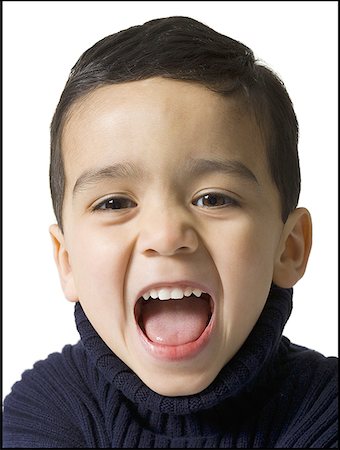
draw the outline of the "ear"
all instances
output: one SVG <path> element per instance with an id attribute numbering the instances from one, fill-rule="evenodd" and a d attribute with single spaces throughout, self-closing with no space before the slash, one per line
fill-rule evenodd
<path id="1" fill-rule="evenodd" d="M 280 287 L 289 288 L 293 286 L 303 275 L 307 265 L 312 243 L 312 226 L 311 217 L 307 209 L 303 208 L 296 208 L 289 216 L 284 226 L 274 267 L 273 282 Z"/>
<path id="2" fill-rule="evenodd" d="M 50 226 L 49 230 L 52 240 L 54 252 L 54 257 L 58 270 L 62 288 L 66 298 L 71 302 L 75 302 L 79 300 L 75 286 L 72 270 L 69 259 L 69 255 L 65 245 L 65 239 L 63 234 L 58 225 L 55 224 Z"/>

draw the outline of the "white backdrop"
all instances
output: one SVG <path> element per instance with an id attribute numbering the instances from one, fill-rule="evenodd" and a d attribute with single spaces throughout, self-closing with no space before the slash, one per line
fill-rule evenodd
<path id="1" fill-rule="evenodd" d="M 338 197 L 337 89 L 338 83 L 337 14 L 338 2 L 332 1 L 188 1 L 123 1 L 41 1 L 4 1 L 3 9 L 3 201 L 3 396 L 7 395 L 15 381 L 19 380 L 23 371 L 52 352 L 61 350 L 64 345 L 78 341 L 73 315 L 74 305 L 64 300 L 53 258 L 48 226 L 55 221 L 50 200 L 48 177 L 49 155 L 49 126 L 54 110 L 71 68 L 83 51 L 105 36 L 151 19 L 175 15 L 187 15 L 199 20 L 218 31 L 242 42 L 252 48 L 256 56 L 265 62 L 281 76 L 293 101 L 300 125 L 300 158 L 302 177 L 302 190 L 299 205 L 307 207 L 312 215 L 314 227 L 314 243 L 307 272 L 295 288 L 293 313 L 284 331 L 285 335 L 294 342 L 314 349 L 328 356 L 337 356 L 338 316 Z"/>

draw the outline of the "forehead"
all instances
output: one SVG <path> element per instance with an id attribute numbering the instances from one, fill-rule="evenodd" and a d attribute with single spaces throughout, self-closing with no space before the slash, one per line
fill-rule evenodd
<path id="1" fill-rule="evenodd" d="M 98 165 L 104 165 L 130 160 L 138 163 L 147 169 L 149 160 L 151 171 L 157 166 L 168 165 L 174 160 L 178 164 L 190 158 L 211 157 L 220 158 L 224 156 L 241 161 L 253 167 L 257 166 L 258 171 L 267 171 L 266 164 L 265 146 L 258 127 L 244 101 L 234 97 L 225 97 L 199 84 L 156 77 L 144 80 L 100 87 L 75 103 L 71 108 L 63 131 L 62 140 L 67 185 L 77 173 L 90 169 Z"/>

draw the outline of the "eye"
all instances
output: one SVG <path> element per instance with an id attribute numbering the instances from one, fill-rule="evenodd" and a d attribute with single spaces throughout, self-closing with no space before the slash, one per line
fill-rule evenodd
<path id="1" fill-rule="evenodd" d="M 126 197 L 112 197 L 105 200 L 97 205 L 93 208 L 94 211 L 99 210 L 118 210 L 132 208 L 136 207 L 137 205 L 134 201 Z"/>
<path id="2" fill-rule="evenodd" d="M 234 206 L 238 204 L 235 200 L 228 196 L 224 194 L 216 193 L 209 193 L 199 197 L 192 203 L 196 206 L 206 208 L 214 208 L 230 206 Z"/>

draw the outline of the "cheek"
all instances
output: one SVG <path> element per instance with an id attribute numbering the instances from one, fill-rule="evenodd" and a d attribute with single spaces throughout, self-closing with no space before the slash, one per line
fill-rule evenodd
<path id="1" fill-rule="evenodd" d="M 265 264 L 274 259 L 274 248 L 273 231 L 262 222 L 258 223 L 247 218 L 245 218 L 233 223 L 227 223 L 214 233 L 219 238 L 214 246 L 216 252 L 219 256 L 221 261 L 225 261 L 228 266 L 228 261 L 232 261 L 234 270 L 242 272 L 245 267 L 249 270 L 249 268 L 255 265 L 255 269 L 263 263 Z"/>
<path id="2" fill-rule="evenodd" d="M 271 284 L 272 281 L 277 248 L 280 238 L 279 227 L 275 224 L 267 224 L 262 222 L 258 226 L 254 226 L 254 229 L 249 230 L 249 238 L 245 247 L 243 253 L 244 264 L 247 265 L 249 277 L 256 283 L 257 278 L 261 284 L 265 280 Z"/>
<path id="3" fill-rule="evenodd" d="M 275 246 L 274 232 L 270 226 L 266 226 L 264 222 L 259 223 L 247 217 L 241 219 L 235 223 L 225 224 L 216 234 L 220 238 L 210 245 L 211 250 L 216 267 L 219 274 L 224 292 L 242 303 L 242 299 L 249 298 L 256 302 L 261 301 L 266 294 L 271 283 L 274 268 Z"/>
<path id="4" fill-rule="evenodd" d="M 109 227 L 93 229 L 77 227 L 77 232 L 72 241 L 73 245 L 70 252 L 70 260 L 75 284 L 80 302 L 85 313 L 97 332 L 112 350 L 120 354 L 120 348 L 124 346 L 124 330 L 127 318 L 127 312 L 124 300 L 124 282 L 126 274 L 126 270 L 129 260 L 129 253 L 128 237 L 111 231 Z"/>
<path id="5" fill-rule="evenodd" d="M 107 230 L 100 232 L 93 230 L 82 230 L 78 228 L 77 233 L 77 239 L 72 239 L 74 243 L 70 252 L 70 261 L 73 273 L 75 284 L 81 301 L 86 303 L 96 300 L 96 305 L 108 303 L 113 306 L 117 304 L 116 298 L 121 299 L 123 294 L 123 286 L 126 268 L 129 260 L 129 253 L 127 248 L 125 236 L 121 236 L 111 233 Z"/>
<path id="6" fill-rule="evenodd" d="M 226 347 L 226 354 L 232 356 L 238 350 L 249 334 L 258 319 L 267 298 L 272 280 L 274 256 L 274 242 L 269 229 L 259 226 L 254 221 L 244 220 L 226 227 L 224 231 L 220 230 L 219 235 L 220 237 L 211 251 L 214 255 L 214 261 L 220 278 L 222 289 L 219 316 L 219 325 Z"/>

